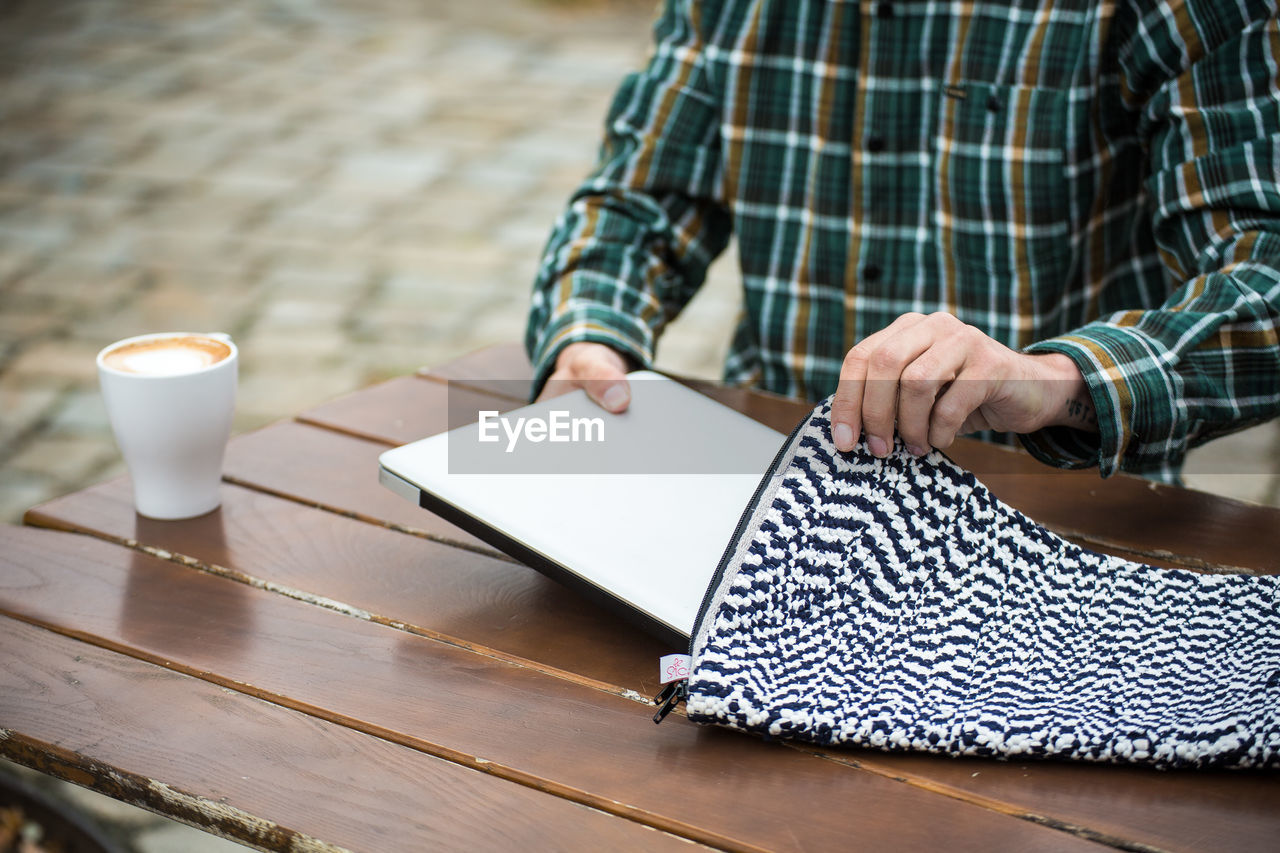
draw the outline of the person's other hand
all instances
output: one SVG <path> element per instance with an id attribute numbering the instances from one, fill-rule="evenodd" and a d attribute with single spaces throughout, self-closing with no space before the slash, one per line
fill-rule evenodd
<path id="1" fill-rule="evenodd" d="M 631 395 L 626 376 L 628 364 L 620 353 L 606 345 L 593 342 L 575 342 L 566 346 L 557 357 L 554 371 L 549 377 L 538 400 L 548 399 L 582 387 L 590 398 L 610 413 L 624 412 L 630 404 Z"/>
<path id="2" fill-rule="evenodd" d="M 832 439 L 838 450 L 850 451 L 863 433 L 873 456 L 884 457 L 892 450 L 895 427 L 912 454 L 923 455 L 932 447 L 946 449 L 957 435 L 984 429 L 1028 433 L 1057 423 L 1096 431 L 1092 403 L 1079 370 L 1067 356 L 1055 353 L 1019 354 L 947 313 L 908 313 L 863 340 L 846 354 L 831 411 Z"/>

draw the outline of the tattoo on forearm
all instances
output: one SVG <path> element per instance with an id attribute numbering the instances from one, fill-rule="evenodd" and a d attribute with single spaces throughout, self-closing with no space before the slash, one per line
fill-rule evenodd
<path id="1" fill-rule="evenodd" d="M 1072 426 L 1083 427 L 1093 427 L 1097 425 L 1096 413 L 1091 401 L 1073 398 L 1066 401 L 1066 412 L 1068 424 Z"/>

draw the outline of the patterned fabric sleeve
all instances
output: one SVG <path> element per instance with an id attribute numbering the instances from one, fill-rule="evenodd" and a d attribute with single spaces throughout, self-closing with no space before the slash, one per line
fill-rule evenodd
<path id="1" fill-rule="evenodd" d="M 1163 261 L 1180 285 L 1158 309 L 1118 312 L 1071 332 L 1027 347 L 1028 352 L 1059 352 L 1071 357 L 1086 379 L 1100 421 L 1097 437 L 1061 428 L 1023 437 L 1025 446 L 1041 460 L 1067 468 L 1098 464 L 1104 477 L 1118 469 L 1177 468 L 1188 449 L 1213 437 L 1280 415 L 1280 34 L 1273 0 L 1245 0 L 1235 3 L 1190 0 L 1184 4 L 1148 3 L 1117 17 L 1116 26 L 1131 27 L 1133 34 L 1120 54 L 1121 86 L 1129 105 L 1140 112 L 1151 169 L 1145 185 Z"/>
<path id="2" fill-rule="evenodd" d="M 656 340 L 664 326 L 678 314 L 704 280 L 707 267 L 729 241 L 730 217 L 720 198 L 721 174 L 718 152 L 719 112 L 701 47 L 702 4 L 688 0 L 667 0 L 654 27 L 656 45 L 646 69 L 627 77 L 616 94 L 607 119 L 599 163 L 555 225 L 536 277 L 525 344 L 535 368 L 534 394 L 552 371 L 557 354 L 572 341 L 594 341 L 608 344 L 643 366 L 651 365 Z"/>

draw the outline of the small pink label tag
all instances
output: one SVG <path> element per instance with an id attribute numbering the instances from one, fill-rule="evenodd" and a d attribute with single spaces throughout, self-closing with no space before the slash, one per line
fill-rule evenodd
<path id="1" fill-rule="evenodd" d="M 660 673 L 661 683 L 665 684 L 670 682 L 688 678 L 690 674 L 691 662 L 690 656 L 683 654 L 671 654 L 660 657 Z"/>

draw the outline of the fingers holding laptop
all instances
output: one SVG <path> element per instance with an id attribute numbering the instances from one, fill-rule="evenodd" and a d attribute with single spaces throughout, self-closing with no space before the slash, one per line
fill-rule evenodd
<path id="1" fill-rule="evenodd" d="M 625 411 L 631 402 L 630 388 L 626 376 L 629 367 L 625 358 L 615 350 L 606 345 L 593 342 L 576 342 L 568 345 L 558 355 L 554 369 L 537 400 L 549 399 L 579 388 L 585 390 L 587 396 L 609 412 L 618 413 Z"/>

